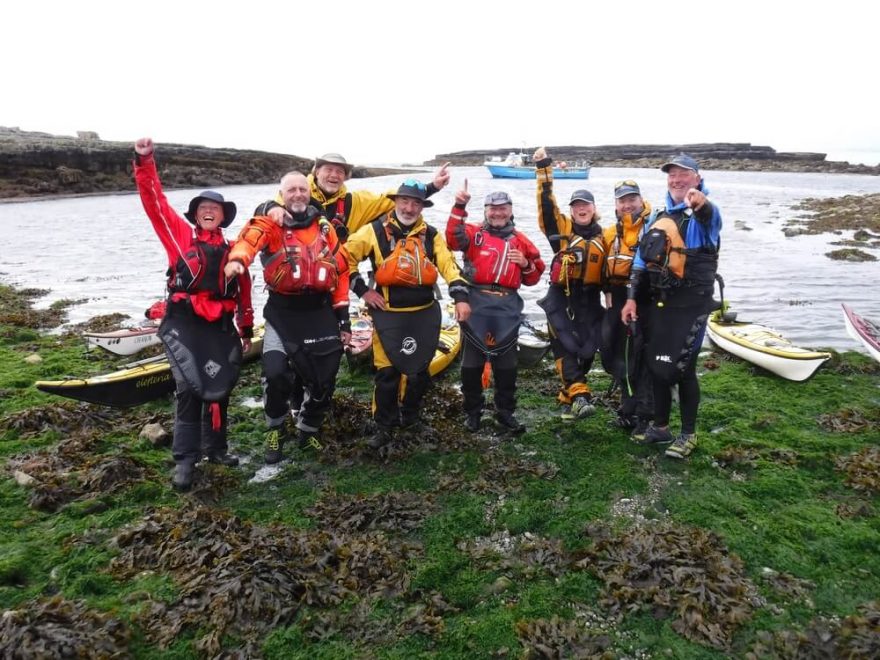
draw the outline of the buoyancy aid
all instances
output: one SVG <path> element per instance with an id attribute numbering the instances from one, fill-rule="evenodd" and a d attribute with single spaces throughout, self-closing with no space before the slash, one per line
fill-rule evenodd
<path id="1" fill-rule="evenodd" d="M 482 229 L 474 234 L 473 241 L 473 249 L 468 251 L 469 262 L 466 266 L 465 275 L 474 285 L 495 285 L 506 288 L 517 289 L 522 285 L 522 268 L 511 261 L 509 255 L 516 234 L 499 235 L 489 231 Z"/>
<path id="2" fill-rule="evenodd" d="M 614 285 L 624 285 L 628 282 L 634 257 L 638 248 L 640 231 L 646 219 L 650 214 L 650 208 L 646 203 L 641 214 L 637 217 L 627 214 L 618 219 L 614 231 L 614 235 L 609 244 L 605 261 L 604 276 L 607 283 Z"/>
<path id="3" fill-rule="evenodd" d="M 567 247 L 554 255 L 551 265 L 550 274 L 550 284 L 563 287 L 568 291 L 572 284 L 596 285 L 601 284 L 605 251 L 600 235 L 596 235 L 589 239 L 576 235 L 567 237 Z"/>
<path id="4" fill-rule="evenodd" d="M 224 269 L 227 263 L 230 246 L 225 240 L 221 243 L 210 243 L 196 239 L 182 256 L 177 261 L 173 269 L 169 269 L 169 279 L 168 288 L 171 293 L 182 293 L 193 294 L 201 292 L 206 293 L 217 299 L 232 299 L 237 295 L 238 287 L 236 278 L 226 279 Z"/>
<path id="5" fill-rule="evenodd" d="M 438 280 L 438 270 L 432 260 L 431 255 L 426 245 L 427 226 L 423 226 L 420 231 L 401 237 L 395 235 L 389 216 L 383 223 L 385 236 L 391 251 L 376 268 L 375 281 L 380 286 L 399 286 L 404 287 L 433 286 Z"/>
<path id="6" fill-rule="evenodd" d="M 692 218 L 692 213 L 689 208 L 678 219 L 662 210 L 648 229 L 639 244 L 639 255 L 644 262 L 651 280 L 651 285 L 656 288 L 674 286 L 682 282 L 688 282 L 696 284 L 712 284 L 717 270 L 718 252 L 714 247 L 687 248 L 683 237 Z"/>
<path id="7" fill-rule="evenodd" d="M 311 242 L 303 241 L 304 233 L 301 228 L 286 226 L 282 228 L 282 244 L 280 249 L 271 254 L 261 253 L 264 279 L 270 291 L 285 295 L 293 295 L 305 293 L 328 293 L 334 291 L 338 283 L 338 275 L 334 252 L 327 239 L 330 224 L 323 220 L 319 222 L 319 228 Z"/>

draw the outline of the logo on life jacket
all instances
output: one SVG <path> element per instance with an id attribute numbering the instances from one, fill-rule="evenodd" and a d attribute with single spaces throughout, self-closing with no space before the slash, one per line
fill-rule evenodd
<path id="1" fill-rule="evenodd" d="M 391 252 L 376 269 L 375 280 L 379 286 L 399 286 L 404 287 L 433 286 L 438 280 L 438 270 L 428 256 L 425 248 L 424 237 L 427 229 L 423 229 L 419 232 L 396 241 L 392 239 L 392 248 Z"/>
<path id="2" fill-rule="evenodd" d="M 213 379 L 220 371 L 222 367 L 219 364 L 212 360 L 208 360 L 204 365 L 203 369 L 208 376 Z"/>
<path id="3" fill-rule="evenodd" d="M 290 294 L 331 292 L 335 290 L 338 282 L 337 265 L 326 237 L 323 224 L 313 241 L 307 244 L 303 239 L 303 230 L 284 228 L 282 247 L 273 254 L 262 257 L 264 280 L 271 291 L 282 294 Z"/>

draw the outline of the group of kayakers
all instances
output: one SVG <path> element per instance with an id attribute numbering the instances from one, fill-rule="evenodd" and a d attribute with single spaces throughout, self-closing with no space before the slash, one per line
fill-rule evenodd
<path id="1" fill-rule="evenodd" d="M 429 366 L 438 345 L 442 313 L 435 294 L 438 277 L 445 281 L 464 335 L 461 369 L 464 427 L 478 433 L 483 423 L 485 379 L 490 367 L 494 387 L 494 423 L 503 433 L 518 434 L 526 429 L 516 416 L 517 342 L 523 307 L 518 288 L 538 284 L 547 268 L 534 244 L 515 227 L 512 198 L 500 189 L 485 196 L 481 222 L 467 222 L 470 197 L 466 179 L 456 195 L 444 234 L 424 221 L 422 210 L 433 205 L 430 197 L 449 183 L 448 165 L 439 168 L 429 185 L 409 178 L 396 189 L 382 194 L 345 189 L 353 167 L 338 153 L 323 155 L 308 175 L 293 171 L 282 177 L 277 197 L 260 205 L 233 242 L 221 233 L 235 218 L 236 206 L 212 190 L 193 198 L 183 219 L 167 204 L 158 176 L 150 138 L 136 141 L 135 175 L 143 205 L 168 255 L 168 308 L 159 331 L 176 381 L 173 486 L 184 491 L 192 485 L 195 465 L 201 458 L 226 465 L 237 465 L 226 444 L 226 409 L 254 328 L 249 265 L 259 255 L 268 294 L 262 352 L 267 464 L 283 460 L 285 444 L 295 439 L 300 449 L 321 449 L 320 429 L 329 410 L 343 350 L 351 338 L 349 290 L 362 299 L 373 319 L 373 426 L 365 444 L 378 452 L 398 435 L 434 433 L 419 416 L 430 383 Z M 695 425 L 700 392 L 694 366 L 712 302 L 721 220 L 692 157 L 681 154 L 662 166 L 669 180 L 665 207 L 653 211 L 634 180 L 615 185 L 616 222 L 603 230 L 591 191 L 574 191 L 567 216 L 559 210 L 553 191 L 553 161 L 543 148 L 536 150 L 538 224 L 553 249 L 547 294 L 538 302 L 547 314 L 552 349 L 561 381 L 558 398 L 564 419 L 583 418 L 596 410 L 587 378 L 596 352 L 623 392 L 616 422 L 640 444 L 669 444 L 665 455 L 684 459 L 696 445 Z M 679 385 L 682 433 L 674 437 L 668 428 L 672 386 Z M 358 267 L 368 260 L 371 276 L 367 282 Z M 462 252 L 463 266 L 458 265 L 452 251 Z"/>

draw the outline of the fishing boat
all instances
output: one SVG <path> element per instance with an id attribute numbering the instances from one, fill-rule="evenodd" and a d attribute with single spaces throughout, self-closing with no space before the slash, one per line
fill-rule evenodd
<path id="1" fill-rule="evenodd" d="M 150 346 L 161 344 L 158 334 L 158 321 L 151 320 L 138 327 L 127 328 L 109 332 L 99 333 L 87 332 L 82 334 L 87 343 L 87 349 L 100 348 L 121 356 L 127 356 L 132 355 Z"/>
<path id="2" fill-rule="evenodd" d="M 876 361 L 880 362 L 880 325 L 866 319 L 858 315 L 847 304 L 842 304 L 844 315 L 844 320 L 848 334 L 854 339 L 861 342 L 870 354 Z"/>
<path id="3" fill-rule="evenodd" d="M 517 360 L 519 368 L 531 368 L 537 366 L 543 359 L 549 350 L 550 344 L 548 338 L 549 334 L 545 323 L 542 328 L 539 324 L 535 324 L 525 318 L 520 325 L 517 347 Z"/>
<path id="4" fill-rule="evenodd" d="M 735 314 L 725 313 L 723 316 L 719 309 L 711 315 L 708 322 L 707 333 L 712 343 L 726 351 L 788 380 L 797 381 L 804 381 L 811 377 L 821 365 L 831 357 L 830 353 L 814 351 L 796 346 L 773 329 L 757 323 L 736 321 Z"/>
<path id="5" fill-rule="evenodd" d="M 58 381 L 38 381 L 34 384 L 40 391 L 100 405 L 122 408 L 136 406 L 157 399 L 174 391 L 175 384 L 170 365 L 165 354 L 126 364 L 122 369 L 106 374 L 83 378 L 68 378 Z M 243 355 L 245 362 L 255 360 L 260 356 L 262 347 L 263 327 L 256 329 L 250 350 Z"/>
<path id="6" fill-rule="evenodd" d="M 522 153 L 510 152 L 505 158 L 495 157 L 483 163 L 494 178 L 536 179 L 536 171 L 534 166 L 526 155 Z M 553 165 L 553 179 L 589 179 L 590 165 L 585 162 L 569 163 L 562 161 Z"/>

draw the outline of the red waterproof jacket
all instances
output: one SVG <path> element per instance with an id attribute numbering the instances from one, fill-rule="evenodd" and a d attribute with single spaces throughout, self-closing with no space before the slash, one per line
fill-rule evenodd
<path id="1" fill-rule="evenodd" d="M 508 227 L 497 230 L 486 226 L 465 222 L 468 215 L 464 206 L 455 204 L 447 221 L 446 238 L 449 249 L 463 251 L 465 263 L 463 274 L 470 284 L 497 286 L 516 290 L 522 285 L 530 286 L 538 283 L 545 268 L 539 252 L 532 242 L 523 234 Z M 506 256 L 510 249 L 517 249 L 523 253 L 528 262 L 527 266 L 523 267 L 510 261 Z"/>
<path id="2" fill-rule="evenodd" d="M 199 243 L 220 247 L 230 244 L 224 237 L 221 230 L 208 232 L 194 226 L 175 212 L 168 202 L 162 188 L 154 158 L 150 156 L 138 156 L 134 163 L 135 178 L 143 206 L 167 254 L 169 265 L 169 272 L 173 273 L 181 262 L 191 261 Z M 188 291 L 172 290 L 169 300 L 176 302 L 188 300 L 196 314 L 209 321 L 218 320 L 225 313 L 236 312 L 236 323 L 241 337 L 252 337 L 253 313 L 251 295 L 251 276 L 246 271 L 237 277 L 237 293 L 231 298 L 218 297 L 214 283 L 204 289 L 197 287 Z"/>

